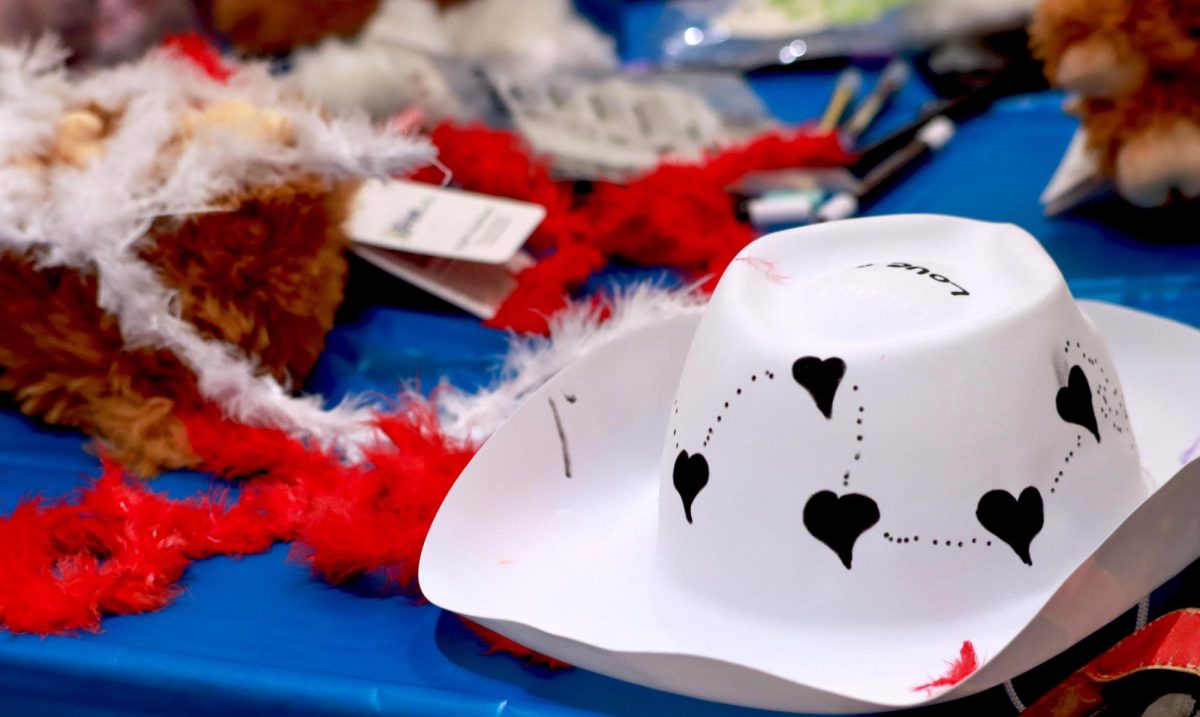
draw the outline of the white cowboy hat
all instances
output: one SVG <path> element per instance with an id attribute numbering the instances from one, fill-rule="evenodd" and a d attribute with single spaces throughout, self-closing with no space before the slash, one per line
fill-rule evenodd
<path id="1" fill-rule="evenodd" d="M 1108 622 L 1200 555 L 1200 467 L 1183 457 L 1200 431 L 1200 331 L 1136 311 L 1073 299 L 1055 265 L 1032 236 L 1013 226 L 934 216 L 896 216 L 837 222 L 773 234 L 748 246 L 726 272 L 706 308 L 618 337 L 552 378 L 487 442 L 450 491 L 426 539 L 419 577 L 426 597 L 532 648 L 590 670 L 657 688 L 746 706 L 816 712 L 877 711 L 951 699 L 986 689 L 1039 664 Z"/>

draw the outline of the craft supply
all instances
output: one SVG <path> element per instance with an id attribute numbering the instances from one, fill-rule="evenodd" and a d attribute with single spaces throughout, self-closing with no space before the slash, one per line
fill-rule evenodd
<path id="1" fill-rule="evenodd" d="M 907 63 L 903 60 L 896 59 L 889 62 L 881 74 L 875 86 L 865 99 L 858 106 L 842 130 L 843 137 L 851 144 L 869 127 L 893 95 L 901 89 L 907 81 L 910 73 Z"/>
<path id="2" fill-rule="evenodd" d="M 940 72 L 927 64 L 932 58 L 915 63 L 928 84 L 936 89 L 943 98 L 926 103 L 917 118 L 883 138 L 861 149 L 850 171 L 861 177 L 910 141 L 923 126 L 936 117 L 943 115 L 958 125 L 988 110 L 998 98 L 1038 91 L 1045 88 L 1038 69 L 1031 69 L 1032 62 L 1018 57 L 1003 61 L 996 67 L 972 65 L 962 72 Z M 1016 39 L 1005 39 L 1006 44 L 1016 44 Z"/>
<path id="3" fill-rule="evenodd" d="M 346 234 L 355 242 L 385 249 L 463 261 L 503 264 L 514 256 L 545 217 L 546 209 L 542 205 L 409 181 L 393 179 L 366 181 L 355 196 L 349 215 L 343 225 Z"/>
<path id="4" fill-rule="evenodd" d="M 1058 654 L 1116 617 L 1200 556 L 1200 463 L 1181 466 L 1177 455 L 1200 424 L 1200 387 L 1173 380 L 1200 358 L 1200 330 L 1139 312 L 1073 298 L 1059 270 L 1037 240 L 1016 226 L 926 214 L 849 220 L 771 234 L 737 255 L 706 307 L 616 338 L 549 379 L 493 435 L 450 490 L 426 538 L 418 579 L 428 599 L 553 657 L 612 676 L 701 698 L 761 708 L 812 713 L 871 713 L 947 700 L 996 686 Z M 570 446 L 570 476 L 564 470 L 563 445 Z M 535 529 L 512 530 L 512 515 Z"/>
<path id="5" fill-rule="evenodd" d="M 857 186 L 860 180 L 843 167 L 837 168 L 790 168 L 749 172 L 726 189 L 731 193 L 751 197 L 778 191 L 809 191 L 814 190 L 835 191 L 852 189 Z"/>
<path id="6" fill-rule="evenodd" d="M 822 132 L 831 132 L 836 128 L 846 110 L 853 102 L 861 86 L 862 79 L 860 71 L 856 68 L 850 67 L 839 74 L 830 101 L 823 114 L 818 125 L 818 130 Z"/>
<path id="7" fill-rule="evenodd" d="M 760 228 L 802 224 L 809 219 L 824 196 L 824 191 L 818 188 L 808 190 L 771 192 L 759 197 L 746 200 L 745 211 L 751 224 Z"/>
<path id="8" fill-rule="evenodd" d="M 849 171 L 859 177 L 863 177 L 881 163 L 912 142 L 919 132 L 933 119 L 943 116 L 957 123 L 984 110 L 991 103 L 981 94 L 971 94 L 952 100 L 935 100 L 923 107 L 918 117 L 864 148 L 858 154 L 858 159 L 849 167 Z"/>
<path id="9" fill-rule="evenodd" d="M 858 213 L 861 207 L 916 164 L 943 147 L 953 136 L 956 130 L 955 125 L 946 117 L 937 117 L 921 128 L 912 142 L 870 171 L 857 188 L 851 191 L 842 191 L 827 200 L 816 212 L 816 221 L 830 221 L 848 218 Z"/>

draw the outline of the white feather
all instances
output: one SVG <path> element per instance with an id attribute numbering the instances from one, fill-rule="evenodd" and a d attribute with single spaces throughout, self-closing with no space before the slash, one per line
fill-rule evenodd
<path id="1" fill-rule="evenodd" d="M 489 388 L 473 393 L 464 392 L 447 385 L 434 392 L 444 434 L 471 441 L 483 441 L 500 426 L 526 398 L 559 371 L 601 345 L 638 328 L 687 312 L 702 310 L 708 296 L 694 288 L 672 289 L 651 283 L 640 283 L 619 290 L 599 304 L 589 301 L 576 302 L 551 316 L 548 337 L 513 337 L 497 382 Z"/>

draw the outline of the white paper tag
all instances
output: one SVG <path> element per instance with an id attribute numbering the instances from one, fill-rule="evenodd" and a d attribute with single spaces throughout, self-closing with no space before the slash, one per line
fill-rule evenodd
<path id="1" fill-rule="evenodd" d="M 496 264 L 462 261 L 394 251 L 365 246 L 355 246 L 353 251 L 368 262 L 436 296 L 485 320 L 493 318 L 500 307 L 517 286 L 515 274 L 535 263 L 528 254 L 519 251 L 507 264 Z"/>
<path id="2" fill-rule="evenodd" d="M 1100 174 L 1098 160 L 1094 152 L 1088 150 L 1086 133 L 1080 128 L 1073 137 L 1063 157 L 1040 197 L 1046 216 L 1056 216 L 1079 206 L 1112 190 L 1112 184 Z"/>
<path id="3" fill-rule="evenodd" d="M 402 180 L 374 180 L 364 184 L 358 193 L 344 228 L 349 237 L 355 242 L 397 251 L 441 257 L 463 261 L 501 264 L 510 261 L 546 215 L 545 208 L 536 204 Z"/>

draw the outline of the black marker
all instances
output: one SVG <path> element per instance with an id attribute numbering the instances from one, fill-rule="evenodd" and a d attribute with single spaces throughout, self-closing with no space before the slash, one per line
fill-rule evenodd
<path id="1" fill-rule="evenodd" d="M 842 191 L 827 200 L 817 211 L 814 221 L 819 222 L 844 219 L 857 214 L 861 206 L 907 170 L 945 145 L 953 136 L 956 130 L 954 123 L 942 115 L 923 126 L 913 140 L 867 173 L 858 187 L 851 191 Z"/>
<path id="2" fill-rule="evenodd" d="M 854 112 L 842 131 L 843 138 L 849 143 L 853 143 L 872 123 L 894 94 L 898 92 L 907 82 L 910 70 L 905 62 L 899 59 L 890 61 L 881 74 L 873 89 Z"/>
<path id="3" fill-rule="evenodd" d="M 956 123 L 961 123 L 987 111 L 998 97 L 1004 93 L 1002 83 L 992 83 L 950 99 L 935 100 L 925 105 L 916 119 L 895 130 L 883 138 L 862 149 L 856 162 L 850 166 L 850 172 L 861 177 L 913 140 L 925 125 L 939 117 L 945 117 Z"/>

